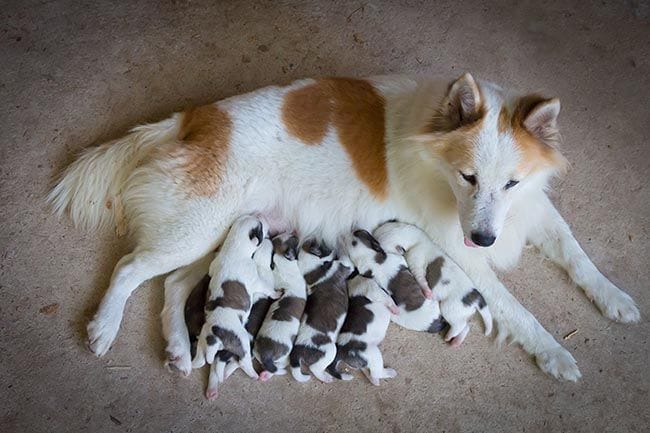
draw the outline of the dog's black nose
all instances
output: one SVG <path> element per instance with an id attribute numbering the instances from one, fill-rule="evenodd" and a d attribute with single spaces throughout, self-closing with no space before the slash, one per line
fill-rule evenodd
<path id="1" fill-rule="evenodd" d="M 495 242 L 496 238 L 495 236 L 489 233 L 475 232 L 471 232 L 471 240 L 477 245 L 484 247 L 489 247 Z"/>

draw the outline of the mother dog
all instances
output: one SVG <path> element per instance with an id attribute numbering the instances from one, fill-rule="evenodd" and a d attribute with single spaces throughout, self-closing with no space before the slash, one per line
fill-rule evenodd
<path id="1" fill-rule="evenodd" d="M 421 226 L 465 270 L 489 303 L 499 327 L 499 340 L 512 339 L 534 356 L 542 370 L 560 379 L 576 380 L 581 376 L 574 359 L 505 288 L 492 270 L 515 266 L 527 240 L 565 269 L 607 318 L 628 323 L 640 320 L 636 303 L 601 274 L 576 242 L 568 226 L 544 193 L 550 178 L 564 169 L 566 162 L 557 149 L 559 137 L 556 122 L 560 109 L 560 101 L 533 95 L 518 96 L 491 83 L 476 81 L 467 73 L 453 82 L 401 77 L 381 77 L 369 79 L 328 78 L 298 81 L 286 87 L 274 86 L 175 114 L 167 120 L 135 128 L 128 136 L 88 150 L 68 168 L 48 198 L 59 215 L 68 209 L 75 225 L 92 228 L 113 223 L 136 236 L 136 248 L 119 261 L 95 317 L 88 326 L 89 347 L 96 355 L 105 355 L 117 335 L 127 298 L 144 281 L 199 260 L 218 246 L 232 221 L 241 214 L 262 214 L 275 230 L 287 226 L 297 229 L 301 236 L 316 234 L 330 244 L 354 227 L 371 229 L 392 217 Z M 175 360 L 186 354 L 170 354 Z"/>

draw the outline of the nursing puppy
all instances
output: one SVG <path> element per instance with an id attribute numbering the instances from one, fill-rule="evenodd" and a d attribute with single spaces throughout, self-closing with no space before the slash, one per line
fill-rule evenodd
<path id="1" fill-rule="evenodd" d="M 361 369 L 373 385 L 379 385 L 381 379 L 395 377 L 397 373 L 394 369 L 384 368 L 383 357 L 378 346 L 384 339 L 390 322 L 391 314 L 398 314 L 399 310 L 390 295 L 377 284 L 373 278 L 358 274 L 348 281 L 349 306 L 347 316 L 337 339 L 337 352 L 335 360 L 328 368 L 328 372 L 337 379 L 350 380 L 352 376 L 340 373 L 338 369 L 340 363 L 342 362 L 355 369 Z"/>
<path id="2" fill-rule="evenodd" d="M 207 363 L 211 365 L 217 352 L 223 349 L 233 353 L 239 361 L 242 369 L 251 377 L 258 378 L 257 374 L 253 367 L 250 351 L 250 339 L 244 325 L 248 317 L 255 296 L 263 296 L 278 297 L 272 285 L 261 278 L 253 255 L 264 239 L 264 226 L 261 220 L 251 216 L 244 216 L 235 221 L 217 256 L 210 266 L 211 281 L 209 287 L 208 300 L 205 307 L 206 320 L 198 340 L 197 351 L 192 363 L 194 368 L 198 368 Z M 270 249 L 269 249 L 268 263 L 270 263 Z"/>
<path id="3" fill-rule="evenodd" d="M 215 356 L 215 360 L 211 365 L 205 396 L 209 400 L 217 399 L 219 385 L 224 382 L 236 370 L 241 367 L 240 361 L 235 354 L 227 350 L 219 350 Z M 244 326 L 248 334 L 251 352 L 254 339 L 259 330 L 271 304 L 272 300 L 264 295 L 255 294 L 253 297 L 253 305 Z M 260 278 L 270 288 L 273 284 L 271 270 L 271 259 L 273 246 L 269 239 L 264 239 L 260 246 L 255 252 L 253 256 Z"/>
<path id="4" fill-rule="evenodd" d="M 345 238 L 344 246 L 350 259 L 360 274 L 367 277 L 375 279 L 379 286 L 390 293 L 399 310 L 399 314 L 391 317 L 392 321 L 405 328 L 412 330 L 437 333 L 443 330 L 447 324 L 440 312 L 440 307 L 438 301 L 426 298 L 420 286 L 408 268 L 404 257 L 398 253 L 385 251 L 377 240 L 367 230 L 357 230 Z"/>
<path id="5" fill-rule="evenodd" d="M 288 234 L 284 234 L 274 237 L 273 242 L 273 258 L 272 263 L 275 287 L 282 292 L 282 296 L 273 302 L 255 339 L 253 350 L 253 355 L 264 369 L 259 375 L 260 380 L 266 381 L 275 374 L 286 374 L 286 368 L 289 364 L 289 355 L 291 351 L 300 326 L 300 321 L 304 311 L 306 302 L 306 283 L 300 271 L 297 260 L 298 237 Z"/>
<path id="6" fill-rule="evenodd" d="M 468 321 L 477 310 L 481 316 L 485 329 L 485 335 L 490 335 L 492 327 L 492 317 L 484 298 L 464 271 L 452 260 L 430 239 L 426 233 L 414 225 L 391 221 L 381 225 L 372 233 L 386 251 L 403 254 L 411 272 L 422 288 L 423 292 L 440 302 L 441 313 L 450 326 L 445 338 L 446 341 L 452 341 L 452 346 L 459 346 L 464 340 L 470 328 Z"/>
<path id="7" fill-rule="evenodd" d="M 307 367 L 311 373 L 321 381 L 327 383 L 333 380 L 332 376 L 324 370 L 334 361 L 336 354 L 336 339 L 345 319 L 348 307 L 348 298 L 346 284 L 347 279 L 352 272 L 352 266 L 344 261 L 336 259 L 334 252 L 314 239 L 309 239 L 303 243 L 298 256 L 298 264 L 308 287 L 306 305 L 294 346 L 290 354 L 290 364 L 293 377 L 300 382 L 308 381 L 311 376 L 301 373 L 301 366 Z"/>

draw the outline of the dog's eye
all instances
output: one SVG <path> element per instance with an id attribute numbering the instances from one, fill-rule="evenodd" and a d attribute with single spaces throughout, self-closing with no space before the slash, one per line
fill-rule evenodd
<path id="1" fill-rule="evenodd" d="M 507 190 L 515 186 L 520 182 L 516 180 L 511 180 L 509 181 L 508 181 L 504 188 Z"/>
<path id="2" fill-rule="evenodd" d="M 475 175 L 468 175 L 462 172 L 459 172 L 465 181 L 472 185 L 476 185 L 477 182 L 476 177 Z"/>

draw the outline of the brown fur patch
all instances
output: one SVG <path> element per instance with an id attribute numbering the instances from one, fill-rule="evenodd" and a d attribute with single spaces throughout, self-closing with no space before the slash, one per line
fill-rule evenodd
<path id="1" fill-rule="evenodd" d="M 319 144 L 325 136 L 331 118 L 332 104 L 330 97 L 319 84 L 312 84 L 289 92 L 285 97 L 282 109 L 282 119 L 285 126 L 290 134 L 307 144 L 314 145 Z"/>
<path id="2" fill-rule="evenodd" d="M 246 323 L 245 328 L 251 336 L 255 336 L 258 332 L 262 325 L 270 306 L 273 301 L 269 298 L 260 298 L 254 303 L 252 307 Z"/>
<path id="3" fill-rule="evenodd" d="M 383 199 L 387 196 L 388 182 L 388 174 L 386 164 L 384 98 L 365 80 L 346 78 L 323 78 L 313 84 L 288 92 L 283 105 L 283 121 L 289 133 L 307 144 L 319 144 L 325 136 L 328 126 L 332 123 L 337 130 L 339 138 L 351 161 L 357 176 L 377 199 Z"/>
<path id="4" fill-rule="evenodd" d="M 213 195 L 217 192 L 220 181 L 223 177 L 226 163 L 228 157 L 232 127 L 232 122 L 228 113 L 222 110 L 217 105 L 207 105 L 186 110 L 182 115 L 182 121 L 178 138 L 180 144 L 178 151 L 182 161 L 182 169 L 189 184 L 191 192 L 200 196 L 208 196 Z"/>

